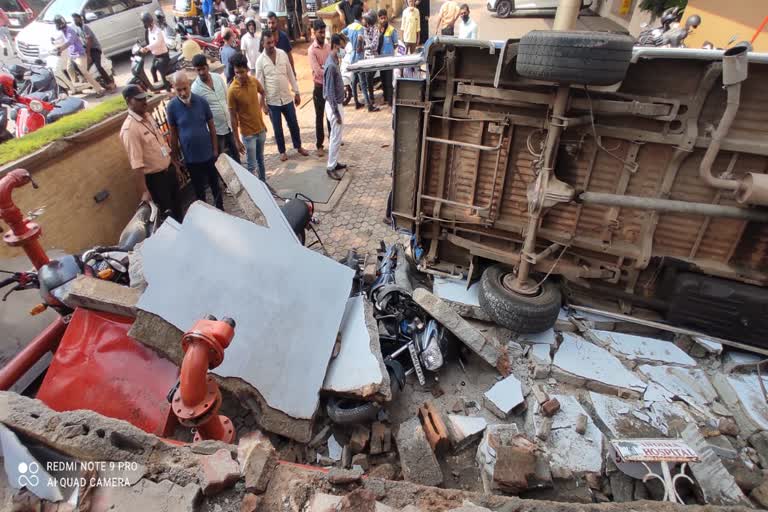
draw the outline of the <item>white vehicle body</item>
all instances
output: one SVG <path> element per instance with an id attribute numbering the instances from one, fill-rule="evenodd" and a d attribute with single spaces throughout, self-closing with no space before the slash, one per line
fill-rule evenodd
<path id="1" fill-rule="evenodd" d="M 80 12 L 101 43 L 103 54 L 110 57 L 130 50 L 136 40 L 144 40 L 144 29 L 139 16 L 143 11 L 152 12 L 159 8 L 158 0 L 53 0 L 40 14 L 37 19 L 20 31 L 16 38 L 16 48 L 22 61 L 29 64 L 45 62 L 53 45 L 51 40 L 59 34 L 53 23 L 54 16 L 61 15 L 71 24 L 71 13 Z"/>

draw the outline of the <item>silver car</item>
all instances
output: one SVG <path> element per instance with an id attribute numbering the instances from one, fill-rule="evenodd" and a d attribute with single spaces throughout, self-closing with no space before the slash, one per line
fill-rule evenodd
<path id="1" fill-rule="evenodd" d="M 23 62 L 30 64 L 46 60 L 52 46 L 51 39 L 57 35 L 53 20 L 56 15 L 63 15 L 71 24 L 71 14 L 80 12 L 101 43 L 103 54 L 110 56 L 129 51 L 136 41 L 144 39 L 144 29 L 139 15 L 144 11 L 153 12 L 159 8 L 158 0 L 52 0 L 34 21 L 20 31 L 16 38 L 16 44 L 19 56 Z"/>
<path id="2" fill-rule="evenodd" d="M 489 11 L 496 13 L 498 17 L 503 18 L 509 17 L 516 14 L 547 12 L 553 12 L 558 8 L 559 0 L 487 0 L 487 7 Z M 582 0 L 581 5 L 581 9 L 591 6 L 593 0 Z"/>

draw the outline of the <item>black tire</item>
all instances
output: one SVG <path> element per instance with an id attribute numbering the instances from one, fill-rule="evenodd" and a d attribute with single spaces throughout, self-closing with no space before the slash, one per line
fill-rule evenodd
<path id="1" fill-rule="evenodd" d="M 352 90 L 351 86 L 345 86 L 343 105 L 347 105 L 351 102 L 352 98 Z"/>
<path id="2" fill-rule="evenodd" d="M 632 56 L 633 38 L 627 35 L 598 32 L 532 31 L 522 37 L 519 44 L 516 65 L 517 73 L 525 77 L 538 80 L 589 85 L 611 85 L 624 79 Z"/>
<path id="3" fill-rule="evenodd" d="M 514 10 L 514 5 L 512 0 L 499 0 L 496 6 L 496 13 L 499 18 L 507 18 L 511 16 Z"/>
<path id="4" fill-rule="evenodd" d="M 326 407 L 326 411 L 330 420 L 336 424 L 343 425 L 369 423 L 375 420 L 381 408 L 376 402 L 366 402 L 358 400 L 348 399 L 329 398 Z"/>
<path id="5" fill-rule="evenodd" d="M 497 323 L 517 333 L 523 334 L 543 332 L 555 325 L 561 306 L 562 298 L 559 286 L 550 279 L 544 282 L 538 295 L 530 296 L 521 295 L 507 288 L 503 283 L 503 277 L 513 271 L 509 268 L 502 265 L 495 265 L 485 270 L 481 278 L 479 294 L 479 302 L 483 310 Z"/>

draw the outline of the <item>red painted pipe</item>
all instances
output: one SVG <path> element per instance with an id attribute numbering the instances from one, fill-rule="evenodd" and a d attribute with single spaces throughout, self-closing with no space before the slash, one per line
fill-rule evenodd
<path id="1" fill-rule="evenodd" d="M 188 407 L 195 407 L 204 401 L 207 394 L 207 373 L 209 364 L 208 355 L 208 348 L 203 341 L 194 341 L 191 346 L 187 350 L 181 365 L 179 391 L 183 404 Z"/>
<path id="2" fill-rule="evenodd" d="M 48 326 L 10 361 L 0 370 L 0 390 L 7 391 L 36 363 L 49 351 L 54 351 L 62 337 L 66 329 L 67 325 L 60 316 Z"/>
<path id="3" fill-rule="evenodd" d="M 30 220 L 24 218 L 21 211 L 14 203 L 12 197 L 13 190 L 32 182 L 29 172 L 23 169 L 16 169 L 8 173 L 0 179 L 0 219 L 8 224 L 10 231 L 3 236 L 4 241 L 10 246 L 14 247 L 21 246 L 37 270 L 50 261 L 38 239 L 42 235 L 40 226 Z"/>
<path id="4" fill-rule="evenodd" d="M 768 24 L 768 16 L 766 16 L 752 37 L 750 41 L 753 45 L 755 41 L 759 35 Z"/>

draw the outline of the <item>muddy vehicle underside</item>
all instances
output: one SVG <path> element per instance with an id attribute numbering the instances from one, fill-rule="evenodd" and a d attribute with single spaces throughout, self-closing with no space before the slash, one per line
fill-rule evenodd
<path id="1" fill-rule="evenodd" d="M 489 263 L 508 264 L 511 273 L 499 277 L 499 284 L 515 294 L 514 274 L 522 264 L 530 268 L 531 289 L 546 277 L 562 286 L 565 296 L 576 302 L 608 300 L 626 314 L 640 309 L 654 311 L 673 323 L 730 339 L 768 347 L 768 211 L 764 188 L 768 170 L 768 55 L 749 53 L 748 76 L 740 85 L 740 100 L 724 87 L 723 52 L 680 49 L 634 48 L 624 80 L 609 86 L 566 85 L 520 76 L 517 64 L 520 40 L 505 43 L 467 42 L 444 38 L 435 40 L 426 51 L 427 79 L 398 81 L 393 186 L 393 213 L 397 226 L 413 232 L 421 268 L 476 279 Z M 735 117 L 716 148 L 704 157 L 717 130 L 735 110 Z M 546 139 L 552 129 L 562 132 L 549 157 Z M 535 228 L 534 250 L 523 251 L 524 240 Z M 588 57 L 580 73 L 590 74 Z"/>

